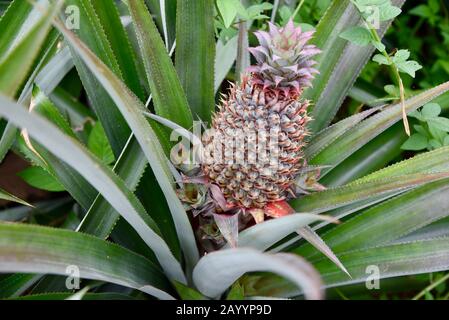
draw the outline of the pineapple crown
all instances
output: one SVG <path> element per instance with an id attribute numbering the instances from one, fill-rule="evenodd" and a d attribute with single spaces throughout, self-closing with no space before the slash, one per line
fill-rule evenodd
<path id="1" fill-rule="evenodd" d="M 314 31 L 302 32 L 301 27 L 295 28 L 293 21 L 291 19 L 284 28 L 279 28 L 269 22 L 269 32 L 259 31 L 255 33 L 261 45 L 248 49 L 257 61 L 256 65 L 252 66 L 247 70 L 253 74 L 253 81 L 267 89 L 283 90 L 287 95 L 292 89 L 296 94 L 300 94 L 304 88 L 312 86 L 311 82 L 315 74 L 319 72 L 313 66 L 317 63 L 310 58 L 322 52 L 315 45 L 307 44 L 314 34 Z"/>

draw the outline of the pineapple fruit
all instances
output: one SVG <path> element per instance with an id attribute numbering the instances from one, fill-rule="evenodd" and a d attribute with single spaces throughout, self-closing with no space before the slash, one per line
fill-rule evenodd
<path id="1" fill-rule="evenodd" d="M 269 32 L 260 31 L 255 33 L 261 46 L 249 49 L 258 63 L 248 69 L 248 74 L 243 75 L 240 83 L 232 86 L 229 96 L 223 99 L 218 112 L 214 115 L 212 123 L 213 134 L 206 134 L 203 139 L 204 153 L 202 172 L 211 184 L 218 186 L 226 202 L 224 210 L 239 209 L 260 215 L 261 211 L 270 216 L 276 216 L 285 211 L 281 202 L 296 195 L 295 179 L 305 164 L 303 150 L 308 133 L 306 125 L 310 120 L 306 112 L 310 102 L 301 100 L 301 95 L 304 89 L 310 86 L 314 76 L 318 71 L 312 67 L 317 63 L 312 58 L 321 51 L 307 42 L 313 37 L 313 31 L 303 32 L 290 21 L 284 28 L 278 28 L 270 23 Z"/>
<path id="2" fill-rule="evenodd" d="M 216 250 L 227 242 L 232 246 L 237 246 L 237 233 L 255 223 L 263 222 L 266 217 L 275 218 L 294 213 L 286 200 L 293 198 L 299 193 L 305 193 L 309 190 L 322 190 L 322 186 L 316 181 L 320 169 L 307 167 L 303 152 L 308 134 L 307 124 L 311 120 L 307 113 L 310 102 L 301 98 L 304 89 L 310 86 L 314 76 L 318 71 L 312 67 L 317 63 L 312 58 L 321 52 L 317 47 L 308 43 L 314 32 L 303 32 L 290 21 L 285 27 L 279 28 L 272 24 L 269 25 L 269 32 L 260 31 L 255 33 L 261 46 L 249 49 L 257 62 L 243 74 L 239 83 L 231 85 L 230 93 L 222 99 L 217 112 L 213 116 L 211 128 L 202 135 L 201 167 L 185 171 L 185 187 L 177 192 L 187 207 L 193 213 L 198 238 L 204 251 L 208 252 Z"/>

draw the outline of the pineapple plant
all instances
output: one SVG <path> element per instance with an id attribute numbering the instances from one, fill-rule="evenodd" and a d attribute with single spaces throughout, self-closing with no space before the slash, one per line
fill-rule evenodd
<path id="1" fill-rule="evenodd" d="M 223 103 L 213 119 L 212 126 L 217 133 L 217 137 L 211 137 L 211 141 L 205 141 L 205 155 L 203 171 L 206 176 L 221 189 L 230 207 L 236 206 L 247 209 L 264 209 L 268 204 L 286 200 L 294 193 L 294 181 L 304 164 L 303 149 L 307 132 L 307 125 L 310 119 L 307 114 L 309 102 L 300 100 L 303 90 L 310 86 L 313 75 L 317 70 L 312 67 L 316 62 L 310 58 L 320 52 L 315 46 L 306 44 L 312 36 L 313 32 L 302 33 L 300 27 L 296 28 L 291 20 L 285 28 L 279 29 L 270 23 L 270 33 L 263 31 L 256 33 L 261 46 L 249 49 L 257 60 L 257 64 L 248 70 L 251 74 L 244 77 L 240 84 L 232 88 L 228 98 Z M 234 158 L 240 157 L 243 159 L 231 159 L 231 164 L 220 165 L 214 158 L 215 149 L 223 149 L 222 140 L 232 143 L 240 132 L 246 134 L 241 155 L 234 154 Z M 256 149 L 253 155 L 249 153 L 257 142 L 263 147 L 262 142 L 266 145 L 264 150 Z M 252 130 L 257 141 L 249 141 Z M 243 160 L 241 167 L 237 160 Z M 277 163 L 274 155 L 280 158 Z M 271 134 L 276 135 L 271 141 Z"/>
<path id="2" fill-rule="evenodd" d="M 447 239 L 449 171 L 448 146 L 404 159 L 400 147 L 407 138 L 401 119 L 430 102 L 438 105 L 443 113 L 449 109 L 448 82 L 420 92 L 405 91 L 405 73 L 412 75 L 419 69 L 404 50 L 389 49 L 380 41 L 405 0 L 379 1 L 333 0 L 314 29 L 297 23 L 303 2 L 294 2 L 287 20 L 286 9 L 246 0 L 245 6 L 228 6 L 225 1 L 183 0 L 165 2 L 136 0 L 130 1 L 41 0 L 32 2 L 13 0 L 1 14 L 0 29 L 8 31 L 0 38 L 0 160 L 8 161 L 14 154 L 33 166 L 19 175 L 31 185 L 58 193 L 47 199 L 24 199 L 0 190 L 0 198 L 8 201 L 8 206 L 0 211 L 0 299 L 136 299 L 295 298 L 322 299 L 351 284 L 361 291 L 373 266 L 383 281 L 401 276 L 448 270 L 449 243 Z M 354 81 L 377 49 L 374 60 L 391 69 L 398 93 L 385 106 L 373 105 L 365 97 L 375 94 Z M 189 165 L 169 162 L 178 141 L 169 139 L 174 131 L 187 140 L 187 146 L 200 142 L 200 163 Z M 382 20 L 376 30 L 367 14 L 368 5 L 380 5 Z M 189 131 L 197 118 L 211 127 L 199 137 Z M 368 105 L 344 118 L 343 101 Z M 272 15 L 272 23 L 265 23 L 264 12 Z M 231 81 L 227 90 L 225 78 Z"/>
<path id="3" fill-rule="evenodd" d="M 205 230 L 210 230 L 211 219 L 207 219 L 215 214 L 240 215 L 244 216 L 239 221 L 243 226 L 234 226 L 234 228 L 243 229 L 248 220 L 258 223 L 264 222 L 265 216 L 272 218 L 281 217 L 295 212 L 286 201 L 296 196 L 300 189 L 296 181 L 301 172 L 306 166 L 303 151 L 308 133 L 307 125 L 310 120 L 307 112 L 310 102 L 301 98 L 303 91 L 311 85 L 314 74 L 319 72 L 312 67 L 317 63 L 312 58 L 321 51 L 315 46 L 309 43 L 314 31 L 304 32 L 290 20 L 285 27 L 281 28 L 269 23 L 269 32 L 261 31 L 255 33 L 260 45 L 249 50 L 257 61 L 256 65 L 250 66 L 238 84 L 232 85 L 229 95 L 222 100 L 217 113 L 212 118 L 212 132 L 203 136 L 203 152 L 201 174 L 210 188 L 210 198 L 216 205 L 211 205 L 207 201 L 207 208 L 199 208 L 198 212 L 202 212 L 206 222 Z M 219 227 L 222 218 L 215 216 Z M 227 239 L 235 245 L 235 239 Z M 250 215 L 250 219 L 244 217 Z"/>

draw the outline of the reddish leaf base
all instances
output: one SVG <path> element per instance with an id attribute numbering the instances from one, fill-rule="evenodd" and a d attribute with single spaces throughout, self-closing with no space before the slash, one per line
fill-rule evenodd
<path id="1" fill-rule="evenodd" d="M 280 201 L 276 202 L 269 203 L 265 206 L 264 210 L 266 215 L 273 218 L 279 218 L 295 213 L 294 209 L 285 201 Z"/>

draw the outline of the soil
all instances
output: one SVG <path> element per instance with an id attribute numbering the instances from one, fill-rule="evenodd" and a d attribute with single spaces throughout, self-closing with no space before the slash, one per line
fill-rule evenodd
<path id="1" fill-rule="evenodd" d="M 40 190 L 36 189 L 30 186 L 16 174 L 29 167 L 29 163 L 28 163 L 14 153 L 10 152 L 0 166 L 0 188 L 30 203 L 47 198 L 50 193 Z M 0 207 L 4 207 L 10 203 L 0 199 Z"/>

